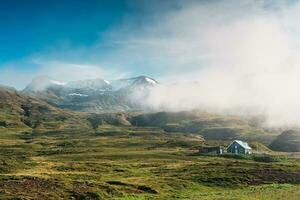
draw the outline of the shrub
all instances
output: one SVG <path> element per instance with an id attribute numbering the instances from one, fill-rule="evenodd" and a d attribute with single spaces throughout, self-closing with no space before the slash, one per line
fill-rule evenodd
<path id="1" fill-rule="evenodd" d="M 231 154 L 227 153 L 229 154 L 223 154 L 219 156 L 226 158 L 241 159 L 249 159 L 249 156 L 248 155 L 238 154 Z"/>
<path id="2" fill-rule="evenodd" d="M 282 160 L 280 157 L 276 156 L 274 156 L 265 154 L 263 155 L 253 155 L 252 158 L 254 161 L 260 162 L 264 162 L 268 163 L 273 162 L 278 162 Z"/>

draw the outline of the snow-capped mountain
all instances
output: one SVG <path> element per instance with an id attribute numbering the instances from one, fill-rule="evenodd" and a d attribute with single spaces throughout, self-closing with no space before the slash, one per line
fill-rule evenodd
<path id="1" fill-rule="evenodd" d="M 138 92 L 146 93 L 152 88 L 160 84 L 154 79 L 146 76 L 142 76 L 126 79 L 110 80 L 108 81 L 100 78 L 96 79 L 84 80 L 65 82 L 59 81 L 46 76 L 40 76 L 33 79 L 31 83 L 22 92 L 32 94 L 46 100 L 50 103 L 59 106 L 59 107 L 82 111 L 97 112 L 104 110 L 125 110 L 136 109 L 138 106 L 138 102 L 134 102 L 130 96 L 134 95 Z"/>
<path id="2" fill-rule="evenodd" d="M 155 79 L 145 76 L 140 76 L 138 77 L 130 78 L 126 79 L 122 79 L 114 80 L 110 81 L 111 87 L 112 85 L 113 90 L 118 90 L 124 88 L 137 87 L 135 86 L 142 87 L 151 87 L 155 86 L 159 84 Z"/>
<path id="3" fill-rule="evenodd" d="M 50 77 L 46 76 L 40 76 L 35 78 L 31 81 L 31 82 L 24 90 L 24 91 L 39 92 L 46 90 L 53 87 L 60 87 L 72 89 L 80 89 L 96 91 L 115 91 L 126 88 L 135 87 L 151 87 L 155 86 L 159 84 L 155 79 L 145 76 L 141 76 L 132 78 L 124 79 L 111 80 L 109 81 L 99 78 L 96 79 L 82 80 L 68 82 L 64 82 L 52 79 Z"/>

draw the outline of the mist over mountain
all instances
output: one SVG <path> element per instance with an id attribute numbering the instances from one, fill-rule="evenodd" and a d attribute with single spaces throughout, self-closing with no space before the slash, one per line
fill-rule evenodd
<path id="1" fill-rule="evenodd" d="M 106 80 L 100 78 L 87 80 L 82 80 L 67 82 L 58 81 L 47 76 L 40 76 L 33 79 L 31 83 L 23 90 L 23 93 L 33 95 L 42 99 L 53 105 L 60 107 L 78 111 L 95 112 L 101 112 L 109 110 L 112 111 L 122 111 L 142 109 L 140 104 L 136 98 L 137 94 L 146 96 L 152 89 L 160 84 L 154 79 L 146 76 L 140 76 L 126 79 Z"/>

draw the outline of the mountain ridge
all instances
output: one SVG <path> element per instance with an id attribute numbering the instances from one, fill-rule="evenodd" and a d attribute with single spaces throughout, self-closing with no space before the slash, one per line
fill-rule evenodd
<path id="1" fill-rule="evenodd" d="M 41 75 L 41 76 L 34 77 L 32 80 L 22 91 L 29 92 L 27 91 L 35 92 L 42 91 L 50 87 L 54 87 L 57 86 L 73 88 L 77 89 L 84 88 L 88 88 L 96 90 L 99 90 L 99 88 L 104 88 L 108 90 L 116 90 L 127 87 L 134 84 L 154 85 L 158 85 L 160 83 L 154 79 L 148 76 L 143 75 L 129 78 L 116 79 L 110 80 L 103 79 L 101 78 L 87 79 L 71 81 L 60 81 L 45 75 Z"/>
<path id="2" fill-rule="evenodd" d="M 45 100 L 50 104 L 62 108 L 66 108 L 71 110 L 89 112 L 95 112 L 97 113 L 109 110 L 118 111 L 129 111 L 141 109 L 140 103 L 133 98 L 136 93 L 141 93 L 145 95 L 154 87 L 158 86 L 159 82 L 152 78 L 147 76 L 139 76 L 131 78 L 111 80 L 107 80 L 99 78 L 66 82 L 59 81 L 46 76 L 40 76 L 33 79 L 25 88 L 21 93 L 29 94 Z"/>

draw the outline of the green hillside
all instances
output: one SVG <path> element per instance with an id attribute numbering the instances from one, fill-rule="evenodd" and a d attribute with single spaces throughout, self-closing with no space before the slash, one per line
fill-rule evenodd
<path id="1" fill-rule="evenodd" d="M 57 108 L 38 98 L 20 93 L 14 89 L 5 87 L 0 87 L 0 127 L 5 128 L 17 128 L 21 130 L 33 129 L 44 130 L 42 129 L 49 130 L 47 129 L 56 130 L 68 128 L 91 128 L 88 120 L 86 114 L 78 113 L 70 111 Z"/>
<path id="2" fill-rule="evenodd" d="M 276 137 L 279 133 L 275 131 L 270 131 L 265 129 L 257 123 L 255 122 L 255 118 L 244 118 L 239 116 L 229 115 L 224 115 L 204 112 L 196 111 L 186 111 L 184 112 L 163 112 L 138 115 L 128 118 L 132 125 L 139 126 L 150 126 L 159 127 L 168 132 L 190 133 L 195 134 L 202 135 L 205 139 L 210 140 L 224 140 L 243 139 L 249 141 L 258 141 L 267 145 Z"/>
<path id="3" fill-rule="evenodd" d="M 198 154 L 198 148 L 204 145 L 229 144 L 226 142 L 206 141 L 192 134 L 168 132 L 156 127 L 139 127 L 124 125 L 116 125 L 102 124 L 92 131 L 88 128 L 52 130 L 36 129 L 31 132 L 20 132 L 13 128 L 0 128 L 0 199 L 143 199 L 239 199 L 280 199 L 284 197 L 288 199 L 297 199 L 299 194 L 300 172 L 300 156 L 279 155 L 268 152 L 272 159 L 253 157 L 206 156 Z"/>
<path id="4" fill-rule="evenodd" d="M 299 152 L 300 150 L 300 132 L 297 130 L 288 130 L 283 132 L 270 144 L 270 148 L 276 151 L 295 152 Z"/>

